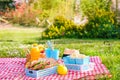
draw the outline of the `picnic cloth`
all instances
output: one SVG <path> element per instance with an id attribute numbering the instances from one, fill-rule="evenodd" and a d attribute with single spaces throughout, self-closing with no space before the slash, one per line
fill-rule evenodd
<path id="1" fill-rule="evenodd" d="M 24 67 L 25 61 L 27 59 L 23 58 L 0 58 L 0 80 L 73 80 L 82 79 L 93 80 L 99 78 L 98 76 L 106 76 L 110 74 L 109 71 L 102 62 L 100 58 L 97 56 L 93 56 L 95 57 L 90 57 L 90 61 L 95 63 L 95 65 L 94 70 L 85 72 L 75 71 L 68 71 L 68 74 L 66 75 L 61 75 L 55 74 L 48 76 L 39 78 L 35 78 L 29 77 L 25 75 L 25 65 Z"/>

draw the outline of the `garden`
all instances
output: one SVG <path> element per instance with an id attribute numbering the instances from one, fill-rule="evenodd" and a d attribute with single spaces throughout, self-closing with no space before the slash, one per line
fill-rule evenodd
<path id="1" fill-rule="evenodd" d="M 16 73 L 9 74 L 9 72 L 7 76 L 1 71 L 8 70 L 4 69 L 6 68 L 11 69 L 6 65 L 10 63 L 4 62 L 4 59 L 11 59 L 10 66 L 13 67 L 12 64 L 15 64 L 16 68 L 20 68 L 22 71 L 22 67 L 20 67 L 17 65 L 23 66 L 23 64 L 13 63 L 16 62 L 12 59 L 17 59 L 18 57 L 18 62 L 23 63 L 21 59 L 25 59 L 28 52 L 28 48 L 30 50 L 33 44 L 39 44 L 44 45 L 46 49 L 48 47 L 46 43 L 48 41 L 50 41 L 54 43 L 54 48 L 60 50 L 60 54 L 59 57 L 62 58 L 64 54 L 65 49 L 72 49 L 79 50 L 79 53 L 93 57 L 94 56 L 98 56 L 101 60 L 103 65 L 104 64 L 109 71 L 109 75 L 106 77 L 101 77 L 100 80 L 119 80 L 120 72 L 120 40 L 120 24 L 117 19 L 118 15 L 116 14 L 120 11 L 117 6 L 116 9 L 113 9 L 113 4 L 112 0 L 79 0 L 29 0 L 29 2 L 26 0 L 22 2 L 23 1 L 18 1 L 14 2 L 14 0 L 10 0 L 4 1 L 0 0 L 0 12 L 0 66 L 0 79 L 4 79 L 4 80 L 8 79 L 19 79 L 23 80 L 27 79 L 31 79 L 32 78 L 24 77 L 20 77 L 23 76 L 23 71 L 17 72 L 17 73 L 21 74 L 21 76 L 14 78 L 17 74 L 12 78 L 10 75 L 14 75 Z M 55 78 L 59 80 L 61 78 Z M 5 68 L 2 66 L 5 65 Z M 49 78 L 47 79 L 51 79 L 53 78 Z M 75 76 L 72 77 L 76 78 Z M 55 79 L 54 76 L 53 79 Z M 12 26 L 10 27 L 7 26 Z"/>

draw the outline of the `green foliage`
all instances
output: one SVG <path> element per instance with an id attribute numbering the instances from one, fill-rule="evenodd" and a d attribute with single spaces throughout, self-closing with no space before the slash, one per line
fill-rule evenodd
<path id="1" fill-rule="evenodd" d="M 41 12 L 40 16 L 39 14 L 38 16 L 41 21 L 48 18 L 49 16 L 49 11 L 47 10 L 43 10 L 45 11 Z"/>
<path id="2" fill-rule="evenodd" d="M 117 38 L 118 32 L 117 33 L 117 28 L 115 27 L 114 20 L 114 13 L 112 12 L 110 12 L 103 10 L 98 9 L 98 11 L 97 9 L 94 15 L 94 18 L 90 18 L 89 21 L 90 22 L 86 25 L 85 30 L 86 30 L 88 34 L 86 34 L 88 38 Z"/>
<path id="3" fill-rule="evenodd" d="M 33 3 L 32 4 L 34 9 L 37 9 L 42 11 L 43 14 L 45 10 L 46 13 L 46 11 L 50 13 L 48 13 L 49 15 L 48 19 L 53 20 L 55 16 L 61 15 L 65 16 L 69 18 L 72 18 L 73 14 L 73 6 L 74 0 L 68 0 L 70 1 L 62 0 L 38 0 Z"/>
<path id="4" fill-rule="evenodd" d="M 110 11 L 111 4 L 111 0 L 88 0 L 90 1 L 86 0 L 81 0 L 80 8 L 82 12 L 86 15 L 91 18 L 92 16 L 95 17 L 93 16 L 96 12 L 96 9 L 105 10 L 106 11 Z"/>
<path id="5" fill-rule="evenodd" d="M 55 7 L 54 4 L 56 3 L 53 3 L 57 0 L 41 0 L 41 4 L 40 4 L 42 8 L 43 9 L 47 10 L 53 8 L 51 7 Z"/>
<path id="6" fill-rule="evenodd" d="M 109 0 L 91 0 L 93 1 L 89 0 L 81 0 L 80 9 L 82 11 L 81 13 L 86 16 L 87 16 L 89 21 L 87 25 L 83 26 L 79 26 L 75 25 L 72 21 L 64 18 L 65 17 L 60 17 L 60 16 L 55 18 L 54 20 L 54 24 L 47 30 L 43 33 L 43 38 L 60 38 L 64 37 L 71 38 L 120 38 L 119 36 L 120 36 L 118 27 L 115 26 L 115 13 L 111 11 L 110 7 L 111 5 L 111 1 Z"/>
<path id="7" fill-rule="evenodd" d="M 93 1 L 89 0 L 82 0 L 81 3 L 81 7 L 80 7 L 83 12 L 84 15 L 88 16 L 89 22 L 86 26 L 84 30 L 85 37 L 90 38 L 118 38 L 117 35 L 119 35 L 117 29 L 115 25 L 115 16 L 114 12 L 113 12 L 110 10 L 111 2 L 110 0 L 96 0 L 98 1 L 94 0 Z"/>
<path id="8" fill-rule="evenodd" d="M 62 16 L 57 16 L 54 20 L 54 21 L 53 25 L 49 27 L 46 31 L 42 33 L 42 38 L 49 38 L 47 39 L 51 38 L 49 39 L 58 38 L 64 38 L 62 37 L 67 38 L 76 38 L 81 37 L 82 32 L 81 34 L 82 26 L 78 26 L 74 24 L 71 20 L 67 19 Z"/>
<path id="9" fill-rule="evenodd" d="M 35 1 L 31 3 L 34 7 L 36 9 L 49 10 L 58 6 L 58 5 L 61 0 L 60 1 L 58 0 L 38 0 L 36 1 Z"/>
<path id="10" fill-rule="evenodd" d="M 44 38 L 48 39 L 63 38 L 119 38 L 120 34 L 119 35 L 119 31 L 117 27 L 115 27 L 113 18 L 113 16 L 114 18 L 113 13 L 105 12 L 103 10 L 104 15 L 102 15 L 99 17 L 100 16 L 96 14 L 94 19 L 89 21 L 89 23 L 83 26 L 79 26 L 74 24 L 75 23 L 70 20 L 65 18 L 66 17 L 61 16 L 57 16 L 54 20 L 54 21 L 53 25 L 49 27 L 46 31 L 42 33 L 42 37 L 44 40 Z M 111 16 L 108 16 L 109 15 Z"/>
<path id="11" fill-rule="evenodd" d="M 21 7 L 17 12 L 17 10 L 12 12 L 13 13 L 7 14 L 11 17 L 10 19 L 12 23 L 17 23 L 21 25 L 30 26 L 47 27 L 48 25 L 47 21 L 53 22 L 53 25 L 43 33 L 43 37 L 46 38 L 66 38 L 64 37 L 71 38 L 120 38 L 120 36 L 119 27 L 116 27 L 115 24 L 115 13 L 111 11 L 110 7 L 111 5 L 111 1 L 109 0 L 81 0 L 80 5 L 80 9 L 82 16 L 87 16 L 89 21 L 87 25 L 83 26 L 79 26 L 74 24 L 71 20 L 73 19 L 74 7 L 74 0 L 39 0 L 33 1 L 31 0 L 31 1 L 30 5 L 26 7 L 26 5 L 22 8 L 25 9 L 21 11 Z M 65 16 L 66 17 L 61 17 L 63 16 Z M 60 16 L 57 15 L 62 15 Z M 21 5 L 22 7 L 22 4 Z"/>
<path id="12" fill-rule="evenodd" d="M 14 1 L 12 0 L 0 0 L 0 11 L 4 11 L 3 12 L 7 10 L 8 8 L 13 9 L 11 8 L 15 8 Z"/>
<path id="13" fill-rule="evenodd" d="M 72 19 L 73 15 L 73 2 L 75 1 L 71 0 L 68 1 L 64 0 L 30 0 L 29 5 L 25 4 L 27 3 L 23 3 L 16 5 L 17 9 L 14 11 L 10 11 L 6 12 L 4 16 L 7 17 L 8 20 L 10 20 L 10 22 L 17 24 L 23 25 L 26 26 L 32 26 L 43 27 L 47 27 L 48 25 L 47 23 L 46 25 L 46 20 L 50 20 L 48 21 L 53 22 L 55 16 L 60 15 L 66 16 L 67 18 Z M 36 19 L 37 17 L 37 21 Z"/>

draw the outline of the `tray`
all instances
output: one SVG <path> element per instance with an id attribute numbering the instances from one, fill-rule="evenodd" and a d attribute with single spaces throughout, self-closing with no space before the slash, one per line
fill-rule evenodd
<path id="1" fill-rule="evenodd" d="M 53 67 L 41 70 L 31 70 L 26 68 L 25 71 L 26 75 L 30 77 L 37 78 L 51 75 L 56 73 L 57 67 L 58 66 L 55 66 Z"/>
<path id="2" fill-rule="evenodd" d="M 80 71 L 83 72 L 94 70 L 95 63 L 91 62 L 88 64 L 79 65 L 75 64 L 65 64 L 65 66 L 66 66 L 68 70 Z"/>

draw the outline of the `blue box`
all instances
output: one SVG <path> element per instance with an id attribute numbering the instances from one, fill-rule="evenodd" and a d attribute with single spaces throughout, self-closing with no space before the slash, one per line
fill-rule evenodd
<path id="1" fill-rule="evenodd" d="M 91 62 L 88 64 L 79 65 L 77 64 L 65 64 L 65 65 L 69 71 L 70 70 L 79 71 L 84 72 L 94 70 L 94 68 L 95 64 Z"/>
<path id="2" fill-rule="evenodd" d="M 90 57 L 88 56 L 84 58 L 78 58 L 80 59 L 76 58 L 76 64 L 82 65 L 83 64 L 89 64 L 90 60 Z"/>
<path id="3" fill-rule="evenodd" d="M 54 74 L 58 73 L 57 72 L 57 66 L 55 66 L 53 67 L 41 70 L 31 70 L 26 68 L 25 71 L 26 75 L 30 77 L 37 78 L 47 76 Z"/>
<path id="4" fill-rule="evenodd" d="M 68 70 L 80 70 L 80 65 L 72 64 L 65 64 L 65 66 L 66 66 Z"/>
<path id="5" fill-rule="evenodd" d="M 54 58 L 52 59 L 58 60 L 59 58 L 59 50 L 57 49 L 52 50 L 49 48 L 48 47 L 45 51 L 46 57 L 49 58 Z"/>
<path id="6" fill-rule="evenodd" d="M 69 64 L 69 61 L 70 57 L 68 56 L 64 57 L 63 56 L 63 60 L 65 64 Z"/>
<path id="7" fill-rule="evenodd" d="M 85 64 L 89 64 L 90 60 L 90 57 L 88 56 L 84 58 L 70 58 L 70 56 L 66 56 L 68 57 L 63 57 L 63 60 L 65 64 L 79 64 L 80 65 Z"/>
<path id="8" fill-rule="evenodd" d="M 76 59 L 72 58 L 69 59 L 69 64 L 76 64 Z"/>
<path id="9" fill-rule="evenodd" d="M 71 56 L 66 56 L 68 57 L 63 57 L 63 60 L 65 64 L 75 64 L 75 62 L 76 60 L 72 58 L 69 57 Z"/>

